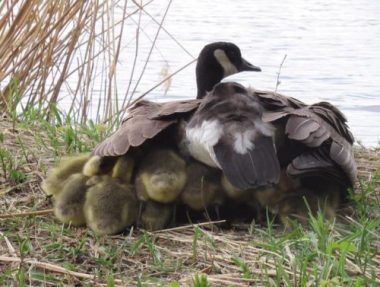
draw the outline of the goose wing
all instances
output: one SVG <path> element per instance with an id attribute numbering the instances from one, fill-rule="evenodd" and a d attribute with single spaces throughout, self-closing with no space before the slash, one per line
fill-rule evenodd
<path id="1" fill-rule="evenodd" d="M 330 157 L 328 152 L 324 152 L 320 149 L 312 150 L 304 153 L 295 158 L 287 167 L 287 174 L 294 176 L 301 176 L 305 177 L 308 176 L 310 177 L 329 178 L 335 182 L 337 182 L 341 185 L 347 187 L 347 178 L 346 174 L 341 172 L 340 168 L 334 160 Z"/>
<path id="2" fill-rule="evenodd" d="M 93 151 L 93 155 L 106 156 L 118 156 L 127 153 L 130 147 L 137 147 L 141 145 L 147 140 L 151 139 L 164 130 L 176 123 L 187 114 L 192 113 L 199 106 L 199 101 L 195 100 L 174 102 L 158 103 L 143 100 L 139 102 L 129 110 L 128 116 L 124 120 L 120 127 L 109 137 L 97 145 Z"/>
<path id="3" fill-rule="evenodd" d="M 322 109 L 316 104 L 303 109 L 295 110 L 288 119 L 286 126 L 286 133 L 289 138 L 300 142 L 310 148 L 323 148 L 323 152 L 332 160 L 337 164 L 340 169 L 344 172 L 349 179 L 352 185 L 355 183 L 357 175 L 357 169 L 352 147 L 353 139 L 351 132 L 349 131 L 345 121 L 331 109 L 325 107 Z M 318 112 L 322 111 L 329 116 L 329 119 L 320 116 L 320 113 L 315 112 L 316 108 Z M 328 149 L 324 149 L 324 146 L 328 146 Z"/>
<path id="4" fill-rule="evenodd" d="M 334 165 L 329 168 L 337 170 L 349 179 L 352 186 L 356 180 L 357 170 L 352 148 L 354 138 L 348 128 L 345 116 L 334 106 L 326 102 L 323 102 L 311 105 L 307 105 L 295 99 L 284 96 L 276 93 L 266 92 L 259 92 L 258 94 L 260 101 L 266 109 L 263 116 L 263 120 L 273 124 L 281 129 L 285 129 L 285 134 L 292 144 L 296 141 L 299 152 L 294 155 L 294 159 L 291 164 L 297 166 L 297 175 L 301 175 L 302 171 L 306 174 L 310 172 L 308 165 L 314 166 L 313 171 L 324 172 L 327 157 Z M 318 151 L 319 156 L 311 156 L 305 152 L 310 150 L 314 152 Z M 279 146 L 278 150 L 290 148 L 288 146 L 280 147 Z M 288 172 L 294 170 L 289 167 Z M 289 140 L 285 142 L 289 145 Z M 315 165 L 316 161 L 320 163 Z M 324 154 L 323 158 L 320 154 Z"/>

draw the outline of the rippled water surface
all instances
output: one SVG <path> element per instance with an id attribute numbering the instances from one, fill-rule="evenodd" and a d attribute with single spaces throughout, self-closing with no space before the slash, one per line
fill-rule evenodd
<path id="1" fill-rule="evenodd" d="M 195 57 L 203 46 L 209 42 L 222 40 L 234 42 L 239 45 L 245 58 L 263 69 L 263 73 L 242 73 L 238 77 L 256 88 L 275 89 L 278 70 L 283 58 L 287 55 L 281 71 L 279 92 L 298 98 L 308 103 L 320 101 L 329 101 L 336 105 L 345 113 L 356 139 L 368 146 L 376 145 L 380 137 L 380 1 L 372 0 L 338 0 L 332 1 L 324 0 L 316 1 L 289 0 L 277 1 L 242 0 L 236 1 L 227 0 L 211 1 L 174 0 L 163 26 Z M 160 80 L 163 68 L 173 72 L 193 58 L 185 52 L 162 30 L 136 95 L 148 89 Z M 174 77 L 167 94 L 163 87 L 153 92 L 146 98 L 159 101 L 191 98 L 196 96 L 194 69 L 193 65 Z M 140 38 L 139 70 L 142 66 L 151 44 L 148 36 L 152 39 L 158 26 L 146 16 L 142 15 Z M 123 70 L 119 74 L 118 91 L 126 90 L 131 72 L 130 62 L 135 49 L 134 44 L 125 44 L 122 48 L 122 57 L 119 63 Z M 168 2 L 164 1 L 156 1 L 146 7 L 147 11 L 160 20 Z M 135 36 L 135 26 L 131 25 L 125 37 L 132 40 Z M 119 78 L 121 74 L 125 75 L 124 79 Z"/>

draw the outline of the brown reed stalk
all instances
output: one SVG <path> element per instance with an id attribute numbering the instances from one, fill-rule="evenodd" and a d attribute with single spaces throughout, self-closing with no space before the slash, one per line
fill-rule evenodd
<path id="1" fill-rule="evenodd" d="M 161 30 L 174 40 L 186 53 L 191 54 L 162 26 L 172 1 L 168 0 L 166 12 L 156 20 L 146 9 L 154 0 L 146 1 L 98 0 L 61 0 L 51 1 L 29 0 L 1 0 L 0 5 L 0 112 L 9 111 L 14 105 L 14 96 L 11 84 L 16 80 L 21 97 L 18 103 L 19 116 L 31 108 L 40 110 L 43 116 L 49 117 L 51 108 L 58 105 L 60 114 L 68 116 L 77 123 L 84 123 L 88 121 L 90 113 L 96 115 L 95 122 L 104 122 L 107 118 L 119 123 L 120 111 L 124 111 L 141 82 L 148 65 L 157 37 Z M 133 66 L 127 90 L 119 92 L 116 84 L 120 57 L 126 32 L 137 31 L 135 37 L 135 55 L 127 62 Z M 139 52 L 139 35 L 141 19 L 145 14 L 158 25 L 151 48 L 143 64 L 142 70 L 136 75 L 136 69 Z M 139 21 L 132 20 L 127 23 L 127 19 L 139 13 Z M 132 31 L 128 25 L 136 25 Z M 100 91 L 94 89 L 100 86 Z M 136 82 L 132 81 L 135 75 Z"/>

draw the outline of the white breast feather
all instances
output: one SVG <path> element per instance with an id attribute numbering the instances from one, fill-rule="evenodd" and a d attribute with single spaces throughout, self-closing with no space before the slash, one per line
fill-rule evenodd
<path id="1" fill-rule="evenodd" d="M 223 128 L 220 124 L 218 120 L 212 120 L 210 121 L 204 121 L 201 125 L 186 129 L 186 137 L 189 143 L 188 148 L 191 155 L 196 159 L 210 166 L 215 167 L 220 167 L 216 159 L 215 154 L 213 150 L 213 146 L 218 142 L 223 132 Z"/>

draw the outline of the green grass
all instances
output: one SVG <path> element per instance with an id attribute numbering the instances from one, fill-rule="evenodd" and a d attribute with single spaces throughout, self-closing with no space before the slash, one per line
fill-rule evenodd
<path id="1" fill-rule="evenodd" d="M 87 228 L 76 228 L 58 223 L 52 215 L 0 219 L 0 246 L 1 254 L 22 259 L 19 263 L 0 261 L 0 286 L 27 286 L 32 285 L 61 286 L 81 283 L 84 287 L 99 284 L 109 286 L 236 286 L 378 286 L 380 274 L 379 240 L 380 236 L 380 167 L 378 163 L 372 171 L 370 180 L 362 180 L 360 186 L 350 193 L 350 202 L 355 212 L 351 217 L 340 218 L 335 222 L 326 221 L 321 214 L 310 216 L 308 225 L 304 226 L 294 222 L 292 230 L 285 231 L 274 223 L 269 215 L 265 226 L 258 226 L 253 222 L 249 225 L 237 225 L 227 230 L 211 228 L 204 226 L 190 226 L 184 229 L 154 233 L 131 229 L 124 234 L 111 237 L 97 237 Z M 27 109 L 22 116 L 10 117 L 9 126 L 1 126 L 0 139 L 0 177 L 1 191 L 8 190 L 0 198 L 0 205 L 4 213 L 20 212 L 50 208 L 51 202 L 40 189 L 41 178 L 57 159 L 68 153 L 88 152 L 111 131 L 106 126 L 90 122 L 86 125 L 75 125 L 73 120 L 52 109 L 48 120 L 41 107 Z M 77 276 L 56 272 L 52 269 L 28 263 L 29 259 L 78 272 Z M 378 157 L 380 163 L 379 153 L 375 152 L 368 158 Z M 14 129 L 13 133 L 3 131 Z"/>
<path id="2" fill-rule="evenodd" d="M 207 287 L 211 286 L 206 275 L 204 274 L 195 274 L 192 279 L 193 287 Z"/>

